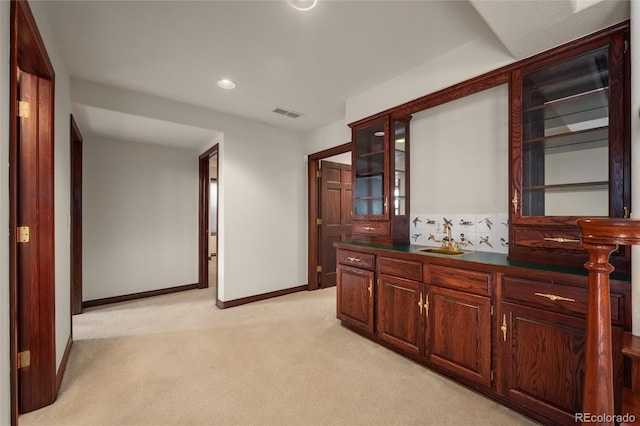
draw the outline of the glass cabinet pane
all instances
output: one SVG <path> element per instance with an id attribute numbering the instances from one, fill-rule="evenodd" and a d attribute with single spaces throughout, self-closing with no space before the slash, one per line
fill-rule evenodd
<path id="1" fill-rule="evenodd" d="M 523 76 L 522 132 L 522 216 L 609 216 L 609 59 L 608 46 Z"/>
<path id="2" fill-rule="evenodd" d="M 354 153 L 355 163 L 355 184 L 356 192 L 355 196 L 354 215 L 384 215 L 384 184 L 385 134 L 384 123 L 382 122 L 359 130 L 355 131 L 355 149 Z"/>
<path id="3" fill-rule="evenodd" d="M 393 145 L 395 150 L 394 159 L 393 204 L 395 215 L 403 215 L 408 214 L 407 209 L 407 191 L 406 168 L 406 152 L 407 124 L 403 122 L 395 122 L 394 136 Z"/>

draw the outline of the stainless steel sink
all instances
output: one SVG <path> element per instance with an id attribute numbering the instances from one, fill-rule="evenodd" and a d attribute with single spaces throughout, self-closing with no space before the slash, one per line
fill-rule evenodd
<path id="1" fill-rule="evenodd" d="M 432 253 L 453 256 L 458 256 L 467 254 L 472 252 L 457 249 L 449 248 L 422 248 L 424 249 L 419 249 L 416 251 L 421 252 Z"/>

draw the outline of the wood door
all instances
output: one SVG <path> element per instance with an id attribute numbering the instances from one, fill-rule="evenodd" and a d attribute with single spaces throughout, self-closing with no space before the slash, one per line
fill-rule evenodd
<path id="1" fill-rule="evenodd" d="M 54 169 L 53 138 L 54 96 L 54 71 L 27 1 L 11 1 L 11 84 L 10 107 L 11 111 L 10 146 L 10 257 L 11 387 L 11 418 L 13 424 L 17 424 L 18 414 L 38 409 L 53 402 L 57 395 L 55 329 L 55 318 Z M 29 227 L 29 238 L 20 237 L 19 227 Z M 25 361 L 29 353 L 30 363 Z M 27 102 L 20 105 L 18 101 Z"/>
<path id="2" fill-rule="evenodd" d="M 375 272 L 343 265 L 338 265 L 337 270 L 337 317 L 345 323 L 368 332 L 373 333 L 374 329 L 374 312 L 373 291 L 374 273 Z"/>
<path id="3" fill-rule="evenodd" d="M 54 209 L 53 136 L 52 131 L 53 83 L 49 80 L 18 70 L 18 99 L 24 103 L 16 124 L 17 135 L 16 166 L 17 177 L 15 207 L 17 227 L 28 227 L 28 236 L 21 237 L 21 232 L 17 231 L 15 251 L 17 291 L 17 351 L 23 360 L 27 354 L 31 364 L 18 369 L 18 409 L 22 414 L 53 403 L 56 394 L 55 300 L 54 247 Z"/>
<path id="4" fill-rule="evenodd" d="M 349 239 L 351 235 L 352 187 L 351 165 L 325 161 L 321 161 L 321 184 L 320 199 L 321 223 L 319 232 L 320 250 L 320 263 L 321 267 L 319 287 L 324 288 L 336 285 L 336 249 L 332 243 Z"/>
<path id="5" fill-rule="evenodd" d="M 378 279 L 377 300 L 377 331 L 381 339 L 395 346 L 403 352 L 416 357 L 420 355 L 422 343 L 424 316 L 424 299 L 422 291 L 422 283 L 416 281 L 380 274 Z"/>
<path id="6" fill-rule="evenodd" d="M 490 372 L 491 368 L 491 325 L 490 298 L 431 285 L 428 292 L 426 344 L 425 348 L 428 360 L 432 364 L 480 384 L 490 386 L 491 382 Z"/>
<path id="7" fill-rule="evenodd" d="M 82 152 L 83 144 L 83 140 L 79 129 L 72 115 L 70 122 L 71 140 L 71 250 L 71 309 L 73 315 L 82 313 L 83 308 L 82 303 L 83 299 L 82 292 L 82 228 L 83 224 L 82 217 L 82 172 L 83 156 Z"/>

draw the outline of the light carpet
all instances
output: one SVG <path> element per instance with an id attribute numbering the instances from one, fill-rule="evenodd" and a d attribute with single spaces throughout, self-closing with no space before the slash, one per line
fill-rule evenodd
<path id="1" fill-rule="evenodd" d="M 224 310 L 215 307 L 211 290 L 194 290 L 90 309 L 73 319 L 74 342 L 58 399 L 53 405 L 19 417 L 19 425 L 321 425 L 534 425 L 533 421 L 344 328 L 336 318 L 336 288 L 302 292 Z"/>

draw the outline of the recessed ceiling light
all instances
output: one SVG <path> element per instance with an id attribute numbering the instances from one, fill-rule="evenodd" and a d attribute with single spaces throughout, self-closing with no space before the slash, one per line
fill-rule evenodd
<path id="1" fill-rule="evenodd" d="M 290 5 L 296 9 L 302 11 L 306 11 L 310 10 L 316 6 L 318 0 L 288 0 Z"/>
<path id="2" fill-rule="evenodd" d="M 379 137 L 385 136 L 384 135 L 384 131 L 378 131 L 374 133 L 374 136 Z"/>
<path id="3" fill-rule="evenodd" d="M 236 84 L 232 81 L 228 79 L 222 79 L 217 82 L 217 85 L 221 88 L 229 90 L 234 89 L 236 86 Z"/>

